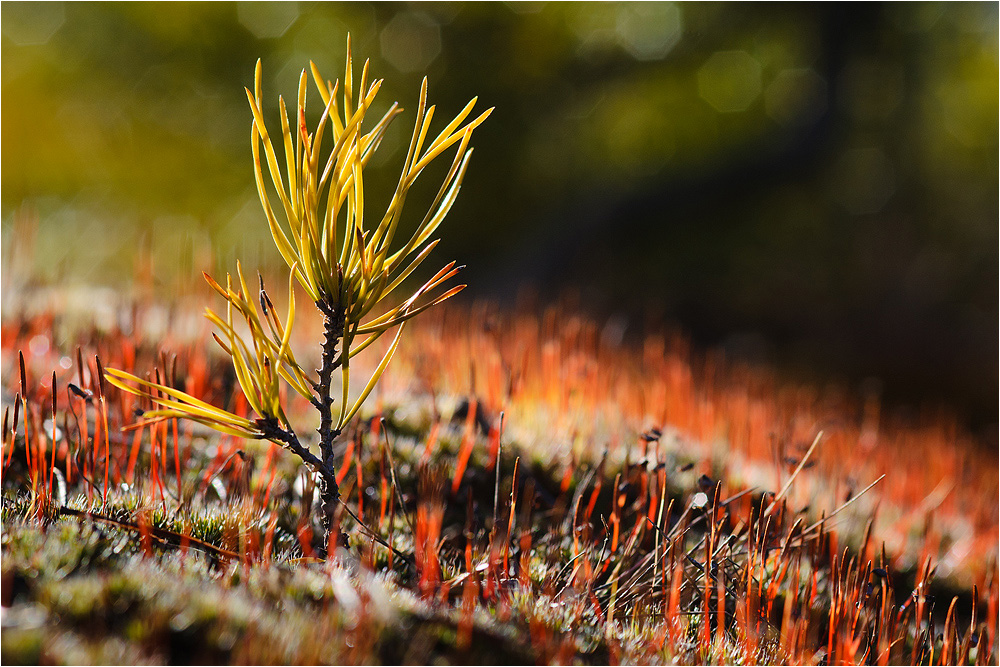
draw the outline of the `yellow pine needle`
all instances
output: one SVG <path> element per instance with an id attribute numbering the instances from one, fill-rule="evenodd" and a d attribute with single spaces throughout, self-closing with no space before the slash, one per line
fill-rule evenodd
<path id="1" fill-rule="evenodd" d="M 368 133 L 363 136 L 362 164 L 366 167 L 368 162 L 377 149 L 389 126 L 396 116 L 402 113 L 402 109 L 398 105 L 398 103 L 394 103 L 391 107 Z"/>
<path id="2" fill-rule="evenodd" d="M 290 126 L 285 103 L 283 97 L 279 96 L 279 107 L 283 144 L 285 155 L 286 169 L 288 181 L 288 191 L 291 196 L 291 209 L 297 217 L 301 214 L 301 208 L 297 200 L 296 195 L 298 189 L 297 184 L 296 151 L 293 146 Z M 299 135 L 298 130 L 295 135 Z"/>
<path id="3" fill-rule="evenodd" d="M 295 265 L 297 258 L 297 253 L 284 231 L 277 221 L 267 195 L 264 182 L 259 152 L 260 134 L 255 122 L 252 128 L 252 149 L 255 179 L 261 204 L 266 216 L 270 232 L 278 250 L 289 267 Z M 307 291 L 314 300 L 319 300 L 319 293 L 315 284 L 300 265 L 297 270 L 299 282 Z"/>
<path id="4" fill-rule="evenodd" d="M 254 116 L 254 124 L 257 129 L 267 160 L 268 168 L 272 181 L 284 208 L 286 216 L 293 225 L 295 216 L 289 200 L 288 200 L 280 170 L 272 143 L 263 120 L 262 112 L 259 106 L 259 100 L 255 100 L 247 88 L 247 94 L 251 104 L 251 109 Z M 259 79 L 259 60 L 258 62 L 258 81 Z"/>
<path id="5" fill-rule="evenodd" d="M 173 409 L 159 409 L 144 413 L 143 425 L 155 423 L 171 418 L 183 418 L 203 425 L 221 433 L 243 438 L 256 439 L 261 438 L 261 432 L 252 428 L 242 428 L 228 425 L 177 410 Z"/>
<path id="6" fill-rule="evenodd" d="M 331 93 L 331 89 L 320 73 L 318 68 L 314 61 L 310 60 L 309 63 L 310 71 L 313 77 L 314 82 L 323 100 L 324 104 L 328 106 L 334 97 Z"/>
<path id="7" fill-rule="evenodd" d="M 347 37 L 346 58 L 344 84 L 344 91 L 345 109 L 344 107 L 345 120 L 351 114 L 352 102 L 353 74 L 352 61 L 351 38 L 349 33 Z"/>
<path id="8" fill-rule="evenodd" d="M 339 430 L 345 422 L 345 416 L 347 408 L 350 377 L 350 357 L 351 359 L 350 347 L 345 343 L 341 352 L 342 364 L 342 371 L 341 375 L 342 385 L 342 396 L 340 413 L 337 422 Z"/>
<path id="9" fill-rule="evenodd" d="M 403 314 L 382 324 L 371 327 L 367 326 L 359 328 L 358 334 L 363 335 L 382 330 L 389 329 L 412 318 L 422 312 L 437 305 L 454 296 L 466 288 L 467 284 L 461 284 L 453 287 L 429 303 L 420 306 L 407 311 Z"/>
<path id="10" fill-rule="evenodd" d="M 211 405 L 180 390 L 158 383 L 143 379 L 121 370 L 109 368 L 105 370 L 105 378 L 115 386 L 134 395 L 148 398 L 164 406 L 178 409 L 197 410 L 201 416 L 238 426 L 250 428 L 251 421 Z M 156 392 L 160 392 L 174 401 L 159 397 Z M 129 382 L 135 383 L 139 388 L 131 386 Z"/>
<path id="11" fill-rule="evenodd" d="M 284 335 L 280 347 L 276 356 L 280 360 L 284 359 L 288 356 L 289 350 L 290 337 L 295 314 L 295 307 L 294 286 L 292 279 L 294 275 L 294 271 L 290 274 L 289 281 L 289 301 L 287 318 L 284 330 Z"/>
<path id="12" fill-rule="evenodd" d="M 438 304 L 456 294 L 467 286 L 463 285 L 454 287 L 429 303 L 414 309 L 414 304 L 423 294 L 432 290 L 458 273 L 459 268 L 452 268 L 455 262 L 451 262 L 422 287 L 404 304 L 370 321 L 365 325 L 359 328 L 358 333 L 364 335 L 387 329 L 408 319 L 428 308 Z"/>
<path id="13" fill-rule="evenodd" d="M 340 428 L 352 419 L 358 411 L 365 400 L 374 388 L 384 371 L 398 346 L 404 326 L 401 324 L 392 343 L 367 384 L 361 395 L 347 415 L 341 418 L 338 428 Z"/>
<path id="14" fill-rule="evenodd" d="M 440 133 L 434 140 L 431 145 L 433 147 L 437 146 L 455 134 L 455 130 L 468 116 L 472 111 L 478 101 L 478 97 L 473 97 L 466 105 Z M 486 112 L 487 116 L 492 109 Z"/>
<path id="15" fill-rule="evenodd" d="M 300 75 L 296 110 L 296 148 L 294 165 L 301 165 L 302 145 L 303 140 L 308 141 L 307 131 L 305 125 L 305 114 L 307 91 L 307 76 L 304 68 Z"/>
<path id="16" fill-rule="evenodd" d="M 436 105 L 431 105 L 426 110 L 423 116 L 420 120 L 420 128 L 414 148 L 414 152 L 406 166 L 406 179 L 411 182 L 414 177 L 414 168 L 421 155 L 426 138 L 436 109 Z"/>
<path id="17" fill-rule="evenodd" d="M 243 392 L 252 409 L 259 415 L 263 416 L 267 416 L 260 401 L 260 391 L 253 375 L 250 370 L 244 357 L 244 351 L 240 350 L 236 343 L 239 342 L 242 347 L 242 341 L 235 340 L 231 345 L 232 357 L 237 378 Z"/>
<path id="18" fill-rule="evenodd" d="M 415 269 L 419 267 L 426 258 L 439 242 L 439 238 L 426 245 L 410 263 L 406 268 L 401 271 L 385 289 L 385 294 L 391 294 Z"/>
<path id="19" fill-rule="evenodd" d="M 454 133 L 439 143 L 436 142 L 413 168 L 411 177 L 415 178 L 417 174 L 439 155 L 446 150 L 457 141 L 459 141 L 465 130 L 473 129 L 485 121 L 492 112 L 493 108 L 486 111 L 475 120 L 469 123 L 462 131 Z"/>
<path id="20" fill-rule="evenodd" d="M 355 319 L 359 320 L 366 316 L 377 303 L 381 300 L 385 293 L 385 286 L 388 280 L 388 270 L 380 272 L 375 282 L 372 286 L 367 297 L 363 303 L 361 303 Z"/>

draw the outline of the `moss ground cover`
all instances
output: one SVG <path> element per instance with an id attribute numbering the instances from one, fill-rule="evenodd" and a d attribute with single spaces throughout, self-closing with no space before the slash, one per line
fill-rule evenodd
<path id="1" fill-rule="evenodd" d="M 177 419 L 143 424 L 144 400 L 100 384 L 98 363 L 150 375 L 240 415 L 249 411 L 227 357 L 206 350 L 180 304 L 165 318 L 162 303 L 113 304 L 119 324 L 107 329 L 61 314 L 40 298 L 9 305 L 3 321 L 3 660 L 12 663 L 53 662 L 465 662 L 995 663 L 997 496 L 996 455 L 980 448 L 942 416 L 897 425 L 873 403 L 779 383 L 764 370 L 729 366 L 716 357 L 693 355 L 682 342 L 651 333 L 638 347 L 611 340 L 596 323 L 556 308 L 539 317 L 457 307 L 415 323 L 376 392 L 337 444 L 337 477 L 344 500 L 335 557 L 321 562 L 322 522 L 315 509 L 316 480 L 278 445 L 231 437 Z M 302 429 L 314 428 L 310 404 L 291 398 L 287 418 Z M 297 334 L 308 338 L 323 322 L 305 320 Z"/>

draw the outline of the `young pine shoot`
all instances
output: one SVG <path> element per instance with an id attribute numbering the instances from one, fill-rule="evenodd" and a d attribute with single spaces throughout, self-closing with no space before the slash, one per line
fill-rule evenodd
<path id="1" fill-rule="evenodd" d="M 224 285 L 205 275 L 210 286 L 226 300 L 224 316 L 206 308 L 206 317 L 220 330 L 213 338 L 232 359 L 237 380 L 256 418 L 242 417 L 202 401 L 182 391 L 115 369 L 107 369 L 106 378 L 119 388 L 152 401 L 158 408 L 143 415 L 146 420 L 183 417 L 237 437 L 271 440 L 294 453 L 319 475 L 326 537 L 331 534 L 339 494 L 333 444 L 377 384 L 399 344 L 406 321 L 460 292 L 466 285 L 444 287 L 460 270 L 452 261 L 405 299 L 396 293 L 405 279 L 424 262 L 438 241 L 432 237 L 454 203 L 471 156 L 471 133 L 489 116 L 491 109 L 467 122 L 476 102 L 475 97 L 436 136 L 429 133 L 435 107 L 427 105 L 427 78 L 421 84 L 415 124 L 398 182 L 387 206 L 376 216 L 365 200 L 365 170 L 391 122 L 403 112 L 396 103 L 368 129 L 365 122 L 383 80 L 369 81 L 369 64 L 366 60 L 356 90 L 349 37 L 344 80 L 330 83 L 310 61 L 310 73 L 325 108 L 313 132 L 306 125 L 307 71 L 300 75 L 295 116 L 290 122 L 284 100 L 279 96 L 278 150 L 264 121 L 260 60 L 256 65 L 254 90 L 246 90 L 253 118 L 250 137 L 256 183 L 263 211 L 276 247 L 289 268 L 287 316 L 280 319 L 260 280 L 258 293 L 252 296 L 239 263 L 235 279 L 228 274 Z M 298 283 L 322 313 L 324 324 L 320 368 L 312 373 L 300 365 L 290 345 L 296 310 L 294 283 Z M 414 232 L 403 244 L 394 243 L 408 192 L 429 163 L 453 149 L 455 155 L 435 197 Z M 320 414 L 318 456 L 292 429 L 278 393 L 281 382 L 310 402 Z M 351 402 L 348 395 L 351 359 L 391 330 L 395 337 L 359 396 Z M 399 304 L 373 316 L 376 307 L 390 298 Z M 340 372 L 340 395 L 333 396 L 333 377 Z M 238 330 L 237 322 L 245 322 L 249 335 Z M 278 195 L 275 203 L 268 191 L 271 185 Z"/>

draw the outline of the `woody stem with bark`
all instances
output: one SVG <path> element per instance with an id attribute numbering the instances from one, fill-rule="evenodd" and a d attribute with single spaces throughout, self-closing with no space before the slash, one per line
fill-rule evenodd
<path id="1" fill-rule="evenodd" d="M 318 431 L 320 438 L 320 448 L 323 465 L 321 479 L 322 524 L 324 529 L 324 547 L 328 546 L 328 540 L 333 529 L 334 515 L 339 496 L 339 488 L 334 474 L 335 466 L 333 447 L 334 441 L 340 434 L 340 429 L 335 427 L 332 412 L 333 400 L 330 393 L 333 372 L 342 365 L 342 356 L 337 356 L 337 348 L 343 337 L 345 322 L 345 310 L 334 302 L 332 298 L 325 296 L 315 303 L 324 316 L 324 336 L 321 367 L 318 372 L 320 378 L 313 388 L 316 395 L 313 404 L 320 411 L 321 419 Z"/>

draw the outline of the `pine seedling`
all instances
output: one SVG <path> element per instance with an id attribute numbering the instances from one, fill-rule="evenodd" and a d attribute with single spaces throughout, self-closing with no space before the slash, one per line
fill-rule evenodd
<path id="1" fill-rule="evenodd" d="M 475 97 L 431 140 L 430 128 L 435 106 L 427 106 L 427 78 L 421 84 L 415 124 L 399 180 L 384 213 L 373 224 L 372 207 L 365 204 L 365 170 L 392 121 L 403 112 L 396 103 L 368 130 L 364 125 L 383 80 L 369 81 L 369 64 L 366 60 L 356 89 L 348 36 L 345 76 L 334 83 L 324 79 L 314 63 L 300 74 L 295 118 L 290 122 L 284 100 L 279 97 L 281 163 L 263 114 L 261 63 L 257 61 L 254 90 L 246 90 L 252 114 L 251 143 L 255 178 L 261 203 L 274 243 L 289 269 L 288 310 L 282 322 L 260 280 L 258 294 L 252 296 L 239 263 L 235 279 L 228 274 L 224 285 L 204 274 L 210 286 L 227 301 L 224 316 L 206 308 L 206 317 L 220 330 L 213 338 L 232 359 L 238 383 L 257 418 L 245 418 L 209 404 L 177 389 L 110 368 L 106 379 L 121 389 L 150 399 L 158 408 L 143 415 L 148 420 L 183 417 L 237 437 L 271 440 L 294 453 L 319 475 L 323 506 L 322 519 L 327 538 L 333 529 L 334 514 L 339 497 L 333 444 L 373 390 L 396 351 L 405 322 L 460 292 L 466 285 L 445 286 L 461 269 L 449 262 L 406 299 L 398 294 L 401 283 L 424 262 L 439 240 L 431 239 L 455 201 L 472 153 L 471 133 L 490 115 L 491 109 L 466 122 L 476 103 Z M 320 369 L 311 373 L 299 364 L 289 342 L 296 314 L 295 283 L 299 284 L 323 315 L 324 327 Z M 394 244 L 408 192 L 428 165 L 454 147 L 454 157 L 435 197 L 415 230 L 403 245 Z M 286 415 L 278 387 L 283 383 L 310 402 L 320 414 L 318 456 L 297 436 Z M 349 401 L 350 360 L 393 329 L 394 338 L 358 398 Z M 309 73 L 325 107 L 312 133 L 306 125 L 306 102 Z M 372 312 L 391 297 L 398 304 L 375 316 Z M 341 395 L 333 397 L 333 377 L 341 373 Z M 272 205 L 271 185 L 278 198 Z M 333 148 L 323 152 L 324 139 Z"/>

